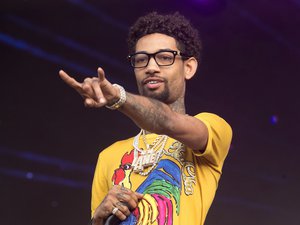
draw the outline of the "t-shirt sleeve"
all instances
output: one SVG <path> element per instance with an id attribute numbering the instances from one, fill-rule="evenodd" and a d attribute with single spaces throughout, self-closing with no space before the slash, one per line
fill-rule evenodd
<path id="1" fill-rule="evenodd" d="M 102 201 L 107 194 L 109 189 L 108 186 L 109 186 L 107 182 L 108 182 L 106 174 L 106 168 L 104 165 L 104 161 L 103 163 L 101 155 L 100 153 L 98 159 L 97 164 L 95 169 L 94 176 L 92 185 L 91 204 L 91 216 L 93 216 L 96 209 Z"/>
<path id="2" fill-rule="evenodd" d="M 208 131 L 208 139 L 206 149 L 202 152 L 193 152 L 197 156 L 202 157 L 215 169 L 220 172 L 221 172 L 224 161 L 227 155 L 229 150 L 232 137 L 232 130 L 229 124 L 225 120 L 218 116 L 214 114 L 210 113 L 201 113 L 195 116 L 195 117 L 202 121 L 207 127 Z"/>

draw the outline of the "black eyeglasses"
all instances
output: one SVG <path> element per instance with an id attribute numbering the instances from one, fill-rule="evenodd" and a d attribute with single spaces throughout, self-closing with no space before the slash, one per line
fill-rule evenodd
<path id="1" fill-rule="evenodd" d="M 131 66 L 134 68 L 140 68 L 147 67 L 150 60 L 153 57 L 158 66 L 169 66 L 173 64 L 175 60 L 176 55 L 178 55 L 185 59 L 189 58 L 189 57 L 177 51 L 171 50 L 160 50 L 160 51 L 150 54 L 148 53 L 140 52 L 133 54 L 132 54 L 127 57 L 130 62 Z"/>

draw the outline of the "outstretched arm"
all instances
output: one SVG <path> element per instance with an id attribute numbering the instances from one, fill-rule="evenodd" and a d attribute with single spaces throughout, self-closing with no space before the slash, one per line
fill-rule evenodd
<path id="1" fill-rule="evenodd" d="M 208 135 L 206 126 L 199 120 L 191 116 L 178 113 L 174 111 L 167 105 L 155 99 L 149 98 L 142 96 L 127 93 L 127 99 L 125 104 L 119 110 L 130 118 L 140 127 L 148 131 L 159 134 L 164 134 L 169 136 L 181 142 L 191 148 L 195 150 L 204 150 L 206 145 Z"/>
<path id="2" fill-rule="evenodd" d="M 208 136 L 207 127 L 199 120 L 191 116 L 185 115 L 175 112 L 167 105 L 157 100 L 138 95 L 136 95 L 126 92 L 127 99 L 124 105 L 118 109 L 120 111 L 130 118 L 140 127 L 148 131 L 159 134 L 165 134 L 181 142 L 194 150 L 204 150 L 206 145 Z M 102 107 L 106 105 L 112 105 L 120 99 L 120 92 L 118 88 L 113 86 L 105 77 L 104 71 L 100 68 L 98 70 L 98 78 L 86 78 L 82 84 L 78 82 L 63 71 L 59 72 L 60 77 L 70 86 L 76 90 L 83 98 L 86 107 Z"/>

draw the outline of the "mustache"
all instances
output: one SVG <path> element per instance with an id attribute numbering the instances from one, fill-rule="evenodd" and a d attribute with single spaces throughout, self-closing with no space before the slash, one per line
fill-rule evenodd
<path id="1" fill-rule="evenodd" d="M 150 75 L 146 77 L 141 81 L 142 86 L 144 84 L 149 80 L 156 80 L 162 82 L 167 82 L 167 80 L 163 77 L 154 75 Z"/>

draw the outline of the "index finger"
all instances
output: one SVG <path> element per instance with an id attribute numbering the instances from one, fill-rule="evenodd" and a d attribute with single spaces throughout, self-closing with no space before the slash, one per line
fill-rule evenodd
<path id="1" fill-rule="evenodd" d="M 70 76 L 65 72 L 62 70 L 60 70 L 59 73 L 60 76 L 63 81 L 71 87 L 77 90 L 81 88 L 81 83 L 77 82 L 74 78 Z"/>

